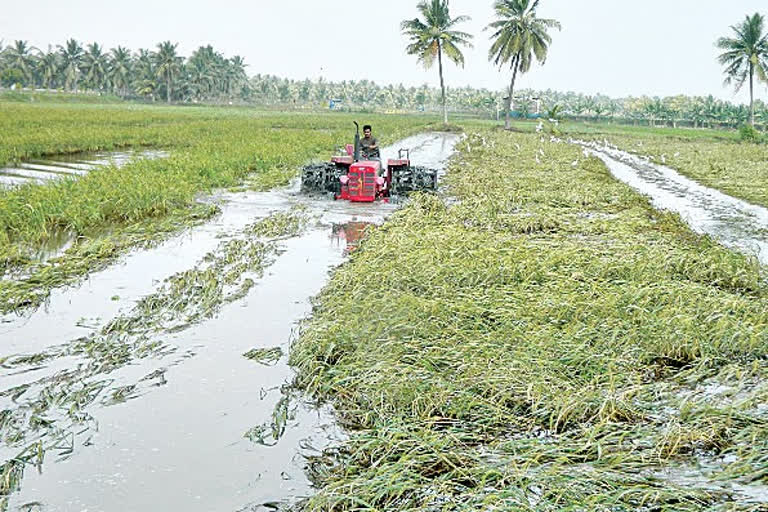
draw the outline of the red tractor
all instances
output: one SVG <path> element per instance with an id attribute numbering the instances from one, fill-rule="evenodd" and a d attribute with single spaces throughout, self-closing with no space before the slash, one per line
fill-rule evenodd
<path id="1" fill-rule="evenodd" d="M 437 186 L 437 170 L 411 166 L 409 150 L 401 149 L 397 159 L 389 159 L 385 170 L 380 159 L 360 159 L 360 140 L 359 125 L 355 121 L 356 131 L 354 145 L 348 144 L 345 149 L 347 154 L 332 157 L 330 162 L 309 165 L 303 169 L 301 187 L 303 193 L 332 193 L 335 199 L 342 199 L 354 202 L 372 202 L 378 199 L 386 201 L 393 197 L 402 196 L 414 191 L 435 191 Z"/>

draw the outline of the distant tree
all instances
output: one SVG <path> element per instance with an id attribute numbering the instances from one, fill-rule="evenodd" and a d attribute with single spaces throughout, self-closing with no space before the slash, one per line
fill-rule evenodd
<path id="1" fill-rule="evenodd" d="M 78 87 L 80 74 L 80 68 L 84 54 L 82 46 L 74 39 L 69 39 L 64 46 L 58 46 L 60 58 L 61 71 L 64 79 L 65 88 L 76 91 Z"/>
<path id="2" fill-rule="evenodd" d="M 550 121 L 562 121 L 563 117 L 562 106 L 558 104 L 554 104 L 553 106 L 546 111 L 546 118 Z"/>
<path id="3" fill-rule="evenodd" d="M 551 39 L 547 29 L 555 28 L 559 30 L 561 26 L 557 20 L 540 18 L 536 16 L 536 10 L 539 4 L 539 0 L 497 0 L 493 6 L 498 19 L 486 27 L 494 31 L 491 37 L 493 42 L 489 52 L 489 61 L 493 61 L 496 66 L 502 67 L 509 64 L 512 70 L 512 77 L 509 88 L 506 107 L 505 128 L 510 129 L 510 112 L 516 78 L 518 73 L 525 73 L 530 70 L 534 58 L 541 64 L 545 63 Z"/>
<path id="4" fill-rule="evenodd" d="M 716 43 L 717 47 L 724 51 L 718 58 L 719 63 L 725 66 L 725 84 L 729 85 L 733 83 L 738 92 L 749 79 L 750 96 L 749 122 L 753 127 L 755 122 L 754 107 L 754 79 L 756 74 L 759 81 L 768 82 L 768 34 L 764 30 L 764 17 L 757 12 L 753 16 L 749 16 L 740 24 L 731 27 L 736 37 L 721 37 Z"/>
<path id="5" fill-rule="evenodd" d="M 180 72 L 181 68 L 182 60 L 177 54 L 176 51 L 178 44 L 172 44 L 169 40 L 158 44 L 158 50 L 155 55 L 156 65 L 156 73 L 158 78 L 165 81 L 166 89 L 166 96 L 167 104 L 171 102 L 174 81 Z"/>
<path id="6" fill-rule="evenodd" d="M 311 99 L 312 83 L 307 79 L 302 82 L 299 91 L 299 99 L 303 101 L 307 102 Z"/>
<path id="7" fill-rule="evenodd" d="M 133 60 L 130 51 L 122 46 L 118 46 L 117 48 L 113 48 L 110 53 L 110 59 L 108 73 L 108 80 L 114 90 L 118 92 L 121 96 L 125 97 L 129 88 L 133 71 Z"/>
<path id="8" fill-rule="evenodd" d="M 147 97 L 154 101 L 155 99 L 156 81 L 155 60 L 151 52 L 146 49 L 140 49 L 134 64 L 133 71 L 133 85 L 135 92 L 141 96 Z"/>
<path id="9" fill-rule="evenodd" d="M 16 40 L 13 45 L 9 46 L 4 53 L 7 65 L 9 69 L 14 69 L 18 70 L 23 78 L 26 86 L 32 82 L 35 64 L 35 59 L 32 50 L 37 50 L 30 46 L 27 41 L 20 40 Z"/>
<path id="10" fill-rule="evenodd" d="M 60 67 L 59 55 L 49 49 L 49 51 L 40 55 L 38 62 L 38 71 L 40 75 L 43 88 L 49 89 L 53 86 L 57 79 Z"/>
<path id="11" fill-rule="evenodd" d="M 101 46 L 94 42 L 88 46 L 83 56 L 81 67 L 83 73 L 86 86 L 92 89 L 103 90 L 105 86 L 109 64 L 107 55 L 103 53 Z"/>
<path id="12" fill-rule="evenodd" d="M 220 68 L 223 57 L 216 52 L 211 45 L 207 45 L 198 48 L 187 61 L 185 66 L 188 80 L 190 84 L 192 94 L 197 100 L 201 100 L 206 97 L 212 97 L 218 94 L 219 89 L 218 82 L 220 79 Z"/>
<path id="13" fill-rule="evenodd" d="M 448 0 L 423 0 L 416 6 L 424 19 L 415 18 L 401 22 L 402 33 L 409 38 L 410 42 L 405 51 L 410 55 L 416 55 L 426 68 L 431 68 L 436 57 L 438 61 L 440 82 L 442 97 L 443 117 L 444 125 L 448 123 L 445 83 L 443 69 L 443 54 L 454 63 L 463 67 L 464 63 L 464 57 L 458 46 L 472 47 L 471 40 L 473 35 L 453 29 L 459 24 L 471 20 L 468 16 L 451 17 Z"/>
<path id="14" fill-rule="evenodd" d="M 5 68 L 0 74 L 0 84 L 7 87 L 12 87 L 18 84 L 20 84 L 24 81 L 24 77 L 21 71 L 15 68 Z"/>

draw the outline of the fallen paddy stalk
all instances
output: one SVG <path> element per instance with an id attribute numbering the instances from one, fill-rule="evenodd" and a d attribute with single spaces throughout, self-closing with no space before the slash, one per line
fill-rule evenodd
<path id="1" fill-rule="evenodd" d="M 0 501 L 21 485 L 24 466 L 31 464 L 42 464 L 47 451 L 53 451 L 59 459 L 68 456 L 76 449 L 76 440 L 86 439 L 99 425 L 91 410 L 95 405 L 108 406 L 134 398 L 165 382 L 165 368 L 158 368 L 136 381 L 128 381 L 120 372 L 140 360 L 151 358 L 160 363 L 178 350 L 167 341 L 168 337 L 214 316 L 224 306 L 243 298 L 280 252 L 279 240 L 301 235 L 309 220 L 302 208 L 284 212 L 278 212 L 250 225 L 203 258 L 195 268 L 175 274 L 164 281 L 155 292 L 139 300 L 131 310 L 114 318 L 94 334 L 49 349 L 44 352 L 0 358 L 0 369 L 17 372 L 43 367 L 62 359 L 72 359 L 65 369 L 30 382 L 0 391 L 0 440 L 6 450 L 19 449 L 18 454 L 0 463 Z"/>
<path id="2" fill-rule="evenodd" d="M 296 384 L 318 399 L 332 401 L 343 425 L 352 431 L 350 441 L 312 461 L 312 474 L 321 490 L 305 504 L 309 510 L 457 510 L 461 509 L 562 510 L 751 510 L 756 506 L 749 498 L 765 490 L 768 480 L 761 470 L 768 455 L 768 411 L 761 404 L 768 392 L 768 290 L 764 271 L 750 259 L 691 232 L 677 216 L 654 210 L 647 200 L 613 178 L 599 159 L 583 157 L 581 150 L 529 135 L 485 132 L 470 134 L 445 178 L 451 202 L 432 196 L 418 196 L 381 228 L 375 229 L 317 299 L 315 310 L 292 350 L 291 361 L 298 369 Z M 695 468 L 699 486 L 673 477 L 675 468 Z"/>
<path id="3" fill-rule="evenodd" d="M 60 255 L 43 262 L 34 262 L 26 258 L 18 264 L 7 267 L 6 273 L 0 281 L 0 314 L 21 313 L 40 306 L 47 300 L 52 289 L 77 283 L 80 279 L 113 263 L 127 251 L 136 248 L 148 248 L 183 230 L 198 225 L 216 215 L 219 210 L 217 206 L 200 204 L 177 212 L 162 219 L 150 219 L 126 226 L 118 226 L 111 232 L 93 237 L 81 237 L 69 248 Z"/>

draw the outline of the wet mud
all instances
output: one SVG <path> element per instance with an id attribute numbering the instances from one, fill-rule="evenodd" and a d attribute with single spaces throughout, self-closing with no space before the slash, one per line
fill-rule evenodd
<path id="1" fill-rule="evenodd" d="M 294 373 L 287 363 L 291 342 L 301 321 L 311 313 L 311 300 L 330 279 L 330 271 L 354 251 L 370 225 L 382 223 L 398 206 L 393 204 L 357 204 L 299 195 L 297 186 L 270 192 L 223 193 L 209 199 L 221 205 L 222 215 L 155 247 L 132 252 L 115 265 L 92 276 L 76 288 L 55 290 L 46 306 L 23 317 L 0 316 L 0 465 L 17 480 L 5 503 L 8 510 L 94 511 L 99 510 L 263 510 L 297 502 L 313 492 L 305 471 L 305 458 L 345 438 L 330 409 L 313 405 L 289 388 Z M 453 135 L 427 134 L 406 139 L 383 151 L 385 159 L 402 147 L 410 148 L 414 164 L 442 168 L 459 138 Z M 307 222 L 302 230 L 254 242 L 252 224 L 281 212 L 298 212 Z M 196 281 L 212 266 L 233 279 L 230 286 L 218 300 Z M 214 305 L 205 310 L 168 292 L 176 285 L 193 292 L 183 294 Z M 251 261 L 258 253 L 259 265 L 241 265 L 240 259 Z"/>

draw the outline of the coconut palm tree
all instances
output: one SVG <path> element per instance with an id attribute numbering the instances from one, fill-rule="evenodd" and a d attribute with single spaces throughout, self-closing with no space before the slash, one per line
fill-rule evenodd
<path id="1" fill-rule="evenodd" d="M 211 45 L 199 47 L 190 57 L 185 64 L 185 71 L 195 99 L 201 100 L 205 97 L 210 97 L 218 87 L 217 81 L 216 54 Z"/>
<path id="2" fill-rule="evenodd" d="M 230 87 L 242 93 L 243 87 L 247 85 L 247 75 L 245 69 L 247 65 L 241 56 L 236 55 L 228 60 L 229 68 L 231 72 L 231 82 Z"/>
<path id="3" fill-rule="evenodd" d="M 197 100 L 202 100 L 213 87 L 215 78 L 210 74 L 208 69 L 203 62 L 190 58 L 185 65 L 185 70 L 186 78 L 190 88 L 192 99 Z"/>
<path id="4" fill-rule="evenodd" d="M 138 94 L 145 97 L 150 97 L 153 102 L 155 101 L 155 85 L 156 77 L 155 60 L 153 55 L 148 49 L 139 49 L 133 68 L 133 83 L 134 91 Z"/>
<path id="5" fill-rule="evenodd" d="M 171 103 L 173 81 L 180 72 L 183 59 L 177 55 L 176 51 L 178 44 L 172 44 L 169 40 L 158 44 L 158 51 L 155 55 L 156 65 L 156 74 L 159 79 L 164 79 L 166 83 L 166 95 L 167 103 Z"/>
<path id="6" fill-rule="evenodd" d="M 88 46 L 83 58 L 81 69 L 85 76 L 85 80 L 86 86 L 92 89 L 101 90 L 104 88 L 108 73 L 109 63 L 107 55 L 103 51 L 100 45 L 94 42 Z"/>
<path id="7" fill-rule="evenodd" d="M 501 68 L 506 65 L 510 65 L 512 72 L 512 77 L 509 88 L 507 100 L 505 120 L 505 128 L 510 129 L 510 112 L 516 78 L 518 73 L 525 73 L 529 71 L 535 58 L 541 65 L 545 63 L 551 39 L 548 30 L 553 28 L 560 29 L 560 23 L 556 20 L 537 17 L 536 10 L 539 4 L 539 0 L 497 0 L 494 5 L 497 20 L 489 24 L 487 28 L 494 31 L 491 37 L 493 42 L 489 51 L 489 60 Z"/>
<path id="8" fill-rule="evenodd" d="M 132 77 L 133 67 L 131 52 L 122 46 L 118 46 L 110 51 L 110 61 L 107 76 L 112 88 L 118 91 L 121 96 L 125 97 Z"/>
<path id="9" fill-rule="evenodd" d="M 718 62 L 726 67 L 725 71 L 726 77 L 725 82 L 726 86 L 734 83 L 737 91 L 741 89 L 747 80 L 749 80 L 750 92 L 750 124 L 754 127 L 754 79 L 756 74 L 759 81 L 768 82 L 768 33 L 764 32 L 765 18 L 756 12 L 753 16 L 749 16 L 740 24 L 731 27 L 736 36 L 731 38 L 723 37 L 717 40 L 716 46 L 724 52 L 718 56 Z"/>
<path id="10" fill-rule="evenodd" d="M 83 49 L 79 42 L 74 39 L 69 39 L 64 46 L 58 45 L 61 68 L 64 78 L 65 88 L 72 90 L 77 90 L 79 81 L 80 69 L 83 57 Z"/>
<path id="11" fill-rule="evenodd" d="M 49 46 L 49 49 L 47 53 L 41 53 L 39 57 L 38 66 L 38 70 L 40 74 L 42 85 L 45 89 L 50 89 L 57 79 L 60 67 L 59 60 L 59 55 L 52 51 Z"/>
<path id="12" fill-rule="evenodd" d="M 458 46 L 472 47 L 471 40 L 473 36 L 467 33 L 455 30 L 456 25 L 470 20 L 469 16 L 450 17 L 449 0 L 423 0 L 416 6 L 424 20 L 417 18 L 401 22 L 401 31 L 411 40 L 405 51 L 410 55 L 416 55 L 426 68 L 431 68 L 437 57 L 442 95 L 443 118 L 444 124 L 448 124 L 446 96 L 443 68 L 443 54 L 457 65 L 464 66 L 464 57 Z"/>
<path id="13" fill-rule="evenodd" d="M 29 45 L 27 41 L 20 40 L 16 40 L 13 45 L 7 47 L 4 53 L 7 65 L 9 69 L 17 69 L 28 83 L 32 80 L 35 64 L 35 59 L 32 50 L 37 50 Z"/>

